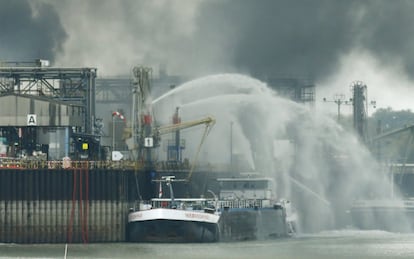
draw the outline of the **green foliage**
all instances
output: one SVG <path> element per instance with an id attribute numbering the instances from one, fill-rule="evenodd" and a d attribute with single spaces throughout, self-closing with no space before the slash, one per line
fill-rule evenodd
<path id="1" fill-rule="evenodd" d="M 380 122 L 380 128 L 382 132 L 384 132 L 404 127 L 408 125 L 414 125 L 414 113 L 411 112 L 411 110 L 405 110 L 397 111 L 391 110 L 393 109 L 389 107 L 385 109 L 383 108 L 378 109 L 369 119 L 369 122 L 373 122 L 376 128 L 378 127 L 378 122 Z"/>
<path id="2" fill-rule="evenodd" d="M 382 139 L 374 143 L 371 147 L 372 152 L 382 161 L 402 162 L 409 163 L 414 162 L 414 146 L 413 144 L 414 136 L 410 129 L 394 135 Z M 414 125 L 414 113 L 409 110 L 394 111 L 390 107 L 385 109 L 383 108 L 378 109 L 368 120 L 368 133 L 371 138 L 395 130 L 406 128 L 409 126 Z"/>

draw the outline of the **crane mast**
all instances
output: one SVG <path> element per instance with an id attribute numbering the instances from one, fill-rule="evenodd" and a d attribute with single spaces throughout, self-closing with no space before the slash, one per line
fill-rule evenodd
<path id="1" fill-rule="evenodd" d="M 151 154 L 152 148 L 154 145 L 152 135 L 153 114 L 152 113 L 151 86 L 152 69 L 145 67 L 133 67 L 133 78 L 132 82 L 133 88 L 133 100 L 132 123 L 132 128 L 133 152 L 133 156 L 135 160 L 139 159 L 144 161 L 145 164 L 151 164 L 152 159 Z"/>

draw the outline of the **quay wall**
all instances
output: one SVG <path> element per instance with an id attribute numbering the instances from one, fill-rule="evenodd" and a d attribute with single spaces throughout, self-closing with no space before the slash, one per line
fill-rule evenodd
<path id="1" fill-rule="evenodd" d="M 29 169 L 0 169 L 0 242 L 27 243 L 49 243 L 112 242 L 125 241 L 125 229 L 128 210 L 134 203 L 138 196 L 136 185 L 139 178 L 143 181 L 144 171 L 116 169 L 99 169 L 79 168 L 61 169 L 37 168 Z M 145 186 L 141 187 L 145 192 Z"/>
<path id="2" fill-rule="evenodd" d="M 73 203 L 70 201 L 47 201 L 43 200 L 35 201 L 25 201 L 0 201 L 0 224 L 1 228 L 0 235 L 0 242 L 5 243 L 79 243 L 112 242 L 119 242 L 125 240 L 126 208 L 127 204 L 123 201 L 119 202 L 113 201 L 92 201 L 87 204 L 81 205 L 79 200 Z"/>

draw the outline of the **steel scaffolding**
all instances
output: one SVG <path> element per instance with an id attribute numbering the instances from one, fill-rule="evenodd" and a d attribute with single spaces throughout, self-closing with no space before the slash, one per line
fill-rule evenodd
<path id="1" fill-rule="evenodd" d="M 40 96 L 55 101 L 59 101 L 69 105 L 73 105 L 80 106 L 83 114 L 83 125 L 81 131 L 88 134 L 93 134 L 93 130 L 95 117 L 95 81 L 97 74 L 97 68 L 74 68 L 36 67 L 23 67 L 16 65 L 12 67 L 0 67 L 0 95 L 5 95 L 14 94 L 28 96 Z"/>

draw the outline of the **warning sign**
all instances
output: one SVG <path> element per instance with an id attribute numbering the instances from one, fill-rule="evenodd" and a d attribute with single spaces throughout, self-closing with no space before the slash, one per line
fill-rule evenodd
<path id="1" fill-rule="evenodd" d="M 36 126 L 37 124 L 36 114 L 28 114 L 27 117 L 27 125 L 30 126 Z"/>

